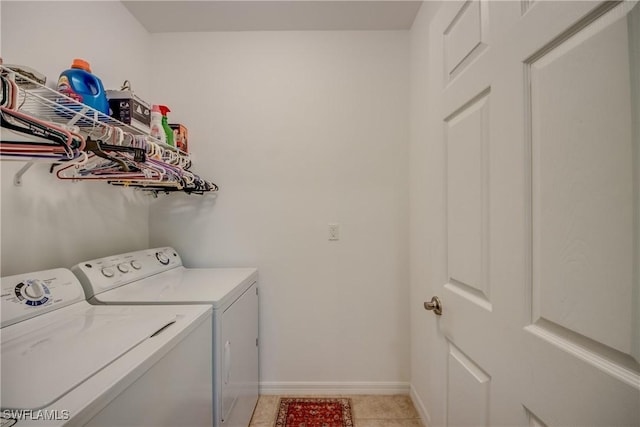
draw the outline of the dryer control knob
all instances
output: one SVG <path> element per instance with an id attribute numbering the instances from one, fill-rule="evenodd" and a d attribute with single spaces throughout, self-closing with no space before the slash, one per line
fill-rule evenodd
<path id="1" fill-rule="evenodd" d="M 125 273 L 129 272 L 129 265 L 125 263 L 121 264 L 120 263 L 117 267 L 120 272 Z"/>
<path id="2" fill-rule="evenodd" d="M 170 259 L 169 258 L 164 252 L 157 252 L 156 255 L 156 257 L 161 264 L 165 265 L 169 264 Z"/>
<path id="3" fill-rule="evenodd" d="M 32 299 L 41 299 L 44 295 L 44 289 L 41 283 L 37 280 L 32 280 L 24 289 L 24 294 L 28 297 Z"/>
<path id="4" fill-rule="evenodd" d="M 113 269 L 109 267 L 106 267 L 101 270 L 101 271 L 104 276 L 110 278 L 114 276 L 115 274 L 114 270 Z"/>
<path id="5" fill-rule="evenodd" d="M 143 267 L 142 266 L 139 262 L 134 260 L 135 261 L 131 261 L 130 264 L 134 269 L 139 270 Z"/>

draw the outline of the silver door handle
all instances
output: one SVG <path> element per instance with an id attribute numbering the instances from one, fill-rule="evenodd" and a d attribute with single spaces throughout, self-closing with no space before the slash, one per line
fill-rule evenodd
<path id="1" fill-rule="evenodd" d="M 424 308 L 429 311 L 433 310 L 435 315 L 442 315 L 443 308 L 441 302 L 437 296 L 433 296 L 430 302 L 424 302 Z"/>

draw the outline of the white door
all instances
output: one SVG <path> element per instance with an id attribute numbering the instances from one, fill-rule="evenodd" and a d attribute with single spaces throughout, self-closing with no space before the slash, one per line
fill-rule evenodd
<path id="1" fill-rule="evenodd" d="M 640 425 L 640 289 L 639 284 L 640 160 L 640 5 L 633 2 L 614 3 L 535 1 L 488 2 L 476 1 L 444 3 L 430 26 L 430 91 L 441 128 L 438 152 L 442 152 L 443 172 L 442 209 L 442 241 L 445 245 L 440 282 L 432 289 L 444 305 L 441 317 L 424 312 L 425 320 L 437 322 L 439 334 L 429 366 L 433 383 L 439 385 L 427 403 L 432 425 L 463 426 L 528 425 L 535 426 Z"/>

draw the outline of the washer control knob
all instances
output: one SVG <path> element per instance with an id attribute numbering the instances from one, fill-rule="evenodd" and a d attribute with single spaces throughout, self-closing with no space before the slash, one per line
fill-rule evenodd
<path id="1" fill-rule="evenodd" d="M 44 289 L 42 285 L 39 280 L 33 280 L 28 284 L 24 290 L 24 294 L 28 297 L 32 299 L 41 299 L 44 295 Z"/>
<path id="2" fill-rule="evenodd" d="M 164 252 L 157 252 L 156 255 L 156 257 L 161 264 L 165 265 L 169 264 L 170 259 L 169 258 Z"/>
<path id="3" fill-rule="evenodd" d="M 130 265 L 136 270 L 140 270 L 142 267 L 142 265 L 137 261 L 134 260 L 130 262 Z"/>
<path id="4" fill-rule="evenodd" d="M 112 268 L 108 267 L 104 267 L 101 271 L 104 277 L 110 278 L 114 276 L 115 274 L 114 270 Z"/>
<path id="5" fill-rule="evenodd" d="M 120 272 L 125 273 L 129 272 L 129 265 L 125 263 L 124 263 L 117 265 L 117 268 Z"/>

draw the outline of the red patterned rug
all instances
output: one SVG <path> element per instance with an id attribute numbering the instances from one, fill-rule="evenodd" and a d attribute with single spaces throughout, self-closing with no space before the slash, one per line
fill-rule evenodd
<path id="1" fill-rule="evenodd" d="M 278 427 L 353 427 L 351 408 L 351 401 L 347 398 L 281 398 L 275 426 Z"/>

